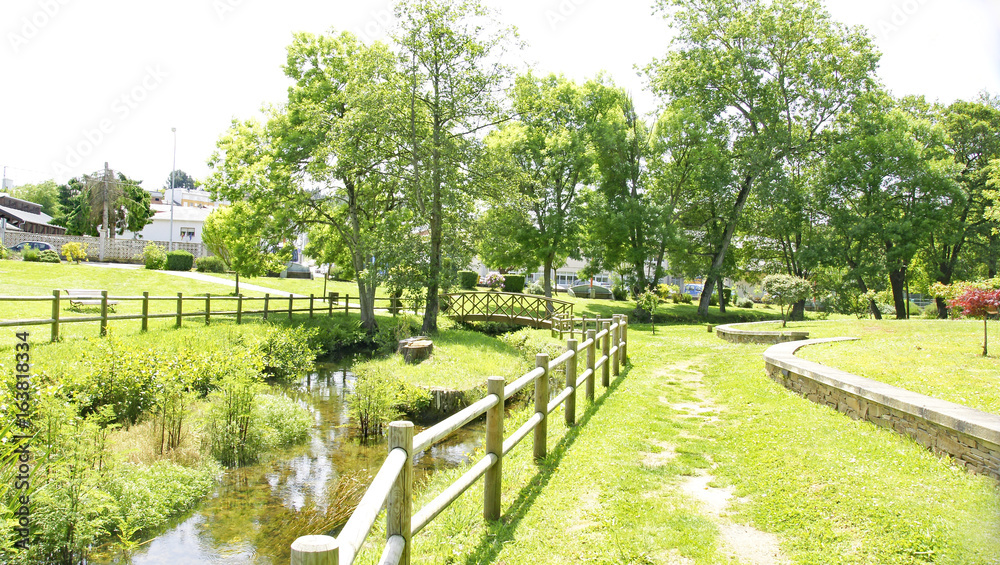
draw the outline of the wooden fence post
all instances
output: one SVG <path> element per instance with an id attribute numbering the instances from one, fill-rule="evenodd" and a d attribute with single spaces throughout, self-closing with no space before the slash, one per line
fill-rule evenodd
<path id="1" fill-rule="evenodd" d="M 309 318 L 313 318 L 314 316 L 314 305 L 315 295 L 311 292 L 309 299 Z"/>
<path id="2" fill-rule="evenodd" d="M 621 362 L 624 366 L 628 364 L 627 349 L 628 337 L 627 339 L 628 321 L 628 315 L 622 315 L 621 321 L 623 325 L 621 329 Z"/>
<path id="3" fill-rule="evenodd" d="M 291 546 L 291 565 L 339 565 L 339 543 L 335 538 L 324 535 L 311 535 L 297 538 Z"/>
<path id="4" fill-rule="evenodd" d="M 144 332 L 148 331 L 149 300 L 149 292 L 144 290 L 143 295 L 142 308 L 142 312 L 141 331 Z"/>
<path id="5" fill-rule="evenodd" d="M 497 376 L 487 378 L 487 393 L 498 395 L 498 403 L 486 412 L 486 430 L 485 445 L 487 454 L 494 454 L 497 458 L 496 463 L 487 470 L 484 479 L 484 520 L 499 520 L 501 516 L 502 468 L 504 429 L 504 394 L 505 378 Z"/>
<path id="6" fill-rule="evenodd" d="M 388 452 L 401 447 L 408 456 L 399 476 L 391 489 L 386 503 L 387 539 L 395 535 L 400 535 L 405 540 L 403 552 L 399 561 L 399 565 L 409 565 L 410 561 L 411 539 L 412 493 L 413 465 L 413 442 L 414 428 L 412 422 L 397 421 L 389 424 L 387 437 L 388 441 Z"/>
<path id="7" fill-rule="evenodd" d="M 616 326 L 613 332 L 612 340 L 613 339 L 612 347 L 615 349 L 613 356 L 613 368 L 612 366 L 613 376 L 618 377 L 620 373 L 620 356 L 621 350 L 620 345 L 621 315 L 615 315 L 613 319 Z"/>
<path id="8" fill-rule="evenodd" d="M 183 308 L 182 303 L 183 297 L 182 293 L 178 292 L 177 294 L 176 313 L 176 327 L 179 328 L 182 326 Z"/>
<path id="9" fill-rule="evenodd" d="M 610 327 L 611 323 L 605 320 L 602 324 L 602 329 L 605 333 L 602 342 L 602 356 L 605 360 L 602 366 L 602 386 L 608 387 L 610 383 L 610 349 L 611 335 Z"/>
<path id="10" fill-rule="evenodd" d="M 345 294 L 344 307 L 345 316 L 349 314 L 349 293 Z"/>
<path id="11" fill-rule="evenodd" d="M 332 317 L 333 313 L 333 308 L 334 302 L 338 293 L 330 292 L 327 297 L 328 307 L 328 316 Z"/>
<path id="12" fill-rule="evenodd" d="M 587 348 L 587 368 L 590 372 L 585 386 L 586 394 L 586 398 L 593 403 L 595 390 L 595 377 L 594 372 L 596 360 L 596 330 L 587 329 L 586 334 L 586 338 L 591 342 Z"/>
<path id="13" fill-rule="evenodd" d="M 61 309 L 60 302 L 60 290 L 53 290 L 52 314 L 51 341 L 56 343 L 59 339 L 59 334 L 60 330 L 59 323 Z"/>
<path id="14" fill-rule="evenodd" d="M 534 402 L 536 414 L 540 415 L 541 419 L 534 429 L 534 446 L 533 453 L 536 460 L 542 459 L 546 456 L 547 448 L 546 444 L 547 436 L 547 407 L 549 398 L 549 356 L 543 352 L 536 355 L 536 367 L 543 368 L 543 374 L 535 380 L 535 387 Z"/>
<path id="15" fill-rule="evenodd" d="M 267 320 L 269 303 L 269 293 L 265 293 L 264 301 L 263 320 L 265 321 Z"/>
<path id="16" fill-rule="evenodd" d="M 293 317 L 293 302 L 294 298 L 293 294 L 289 293 L 289 308 L 288 313 L 289 321 L 291 321 Z"/>
<path id="17" fill-rule="evenodd" d="M 578 350 L 578 341 L 574 339 L 567 340 L 567 350 L 574 352 L 574 355 L 567 360 L 565 369 L 566 377 L 566 388 L 572 388 L 572 392 L 568 396 L 565 401 L 565 419 L 567 426 L 571 426 L 575 424 L 576 401 L 576 386 L 578 362 L 577 360 Z"/>
<path id="18" fill-rule="evenodd" d="M 211 315 L 211 304 L 210 293 L 206 293 L 205 308 L 205 324 L 206 326 L 210 325 Z"/>
<path id="19" fill-rule="evenodd" d="M 243 299 L 243 295 L 238 293 L 237 298 L 237 306 L 236 321 L 239 326 L 242 321 Z"/>
<path id="20" fill-rule="evenodd" d="M 102 337 L 107 335 L 108 317 L 108 291 L 101 291 L 101 310 L 100 333 Z"/>

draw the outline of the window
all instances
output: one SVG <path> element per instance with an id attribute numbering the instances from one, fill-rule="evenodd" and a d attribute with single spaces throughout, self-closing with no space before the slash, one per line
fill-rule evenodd
<path id="1" fill-rule="evenodd" d="M 190 228 L 182 227 L 180 230 L 180 239 L 183 240 L 187 239 L 188 241 L 192 241 L 194 237 L 195 233 L 195 228 Z"/>

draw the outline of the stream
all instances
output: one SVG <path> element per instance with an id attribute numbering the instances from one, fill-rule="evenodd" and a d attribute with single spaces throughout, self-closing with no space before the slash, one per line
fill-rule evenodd
<path id="1" fill-rule="evenodd" d="M 366 485 L 381 465 L 386 455 L 385 440 L 362 444 L 349 424 L 348 397 L 353 389 L 354 377 L 347 364 L 319 364 L 316 372 L 306 376 L 300 382 L 282 387 L 286 394 L 306 404 L 316 419 L 308 441 L 270 454 L 260 464 L 226 471 L 216 491 L 149 541 L 132 551 L 130 557 L 115 555 L 92 555 L 88 563 L 104 565 L 284 564 L 288 562 L 291 543 L 298 534 L 293 528 L 301 528 L 307 515 L 326 511 L 332 502 L 333 492 L 342 475 L 355 477 Z M 427 450 L 416 461 L 414 481 L 422 481 L 436 470 L 457 466 L 467 462 L 471 453 L 481 445 L 484 423 L 474 422 Z M 300 535 L 330 533 L 310 531 Z"/>

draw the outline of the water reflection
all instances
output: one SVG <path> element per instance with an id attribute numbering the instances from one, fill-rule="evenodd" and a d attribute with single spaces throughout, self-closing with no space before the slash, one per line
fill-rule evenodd
<path id="1" fill-rule="evenodd" d="M 367 476 L 376 473 L 386 454 L 385 442 L 362 445 L 350 425 L 347 398 L 353 390 L 354 376 L 346 366 L 320 365 L 317 371 L 296 384 L 284 388 L 286 394 L 306 405 L 313 412 L 315 423 L 309 440 L 304 444 L 286 449 L 258 465 L 227 471 L 215 493 L 153 540 L 134 552 L 130 559 L 105 555 L 91 560 L 95 564 L 169 565 L 186 564 L 287 564 L 291 539 L 285 539 L 293 524 L 301 525 L 305 517 L 325 512 L 333 499 L 331 494 L 342 475 L 359 476 L 367 482 Z M 415 480 L 419 481 L 436 469 L 452 467 L 467 462 L 469 454 L 482 443 L 482 423 L 473 423 L 422 454 L 416 461 Z"/>

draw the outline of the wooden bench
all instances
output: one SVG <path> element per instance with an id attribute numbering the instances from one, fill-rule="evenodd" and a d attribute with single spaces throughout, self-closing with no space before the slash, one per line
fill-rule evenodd
<path id="1" fill-rule="evenodd" d="M 76 308 L 80 308 L 84 306 L 101 306 L 103 298 L 100 290 L 74 289 L 68 289 L 63 292 L 65 292 L 69 300 L 71 307 Z M 114 310 L 114 306 L 119 302 L 115 300 L 108 300 L 109 309 Z"/>

